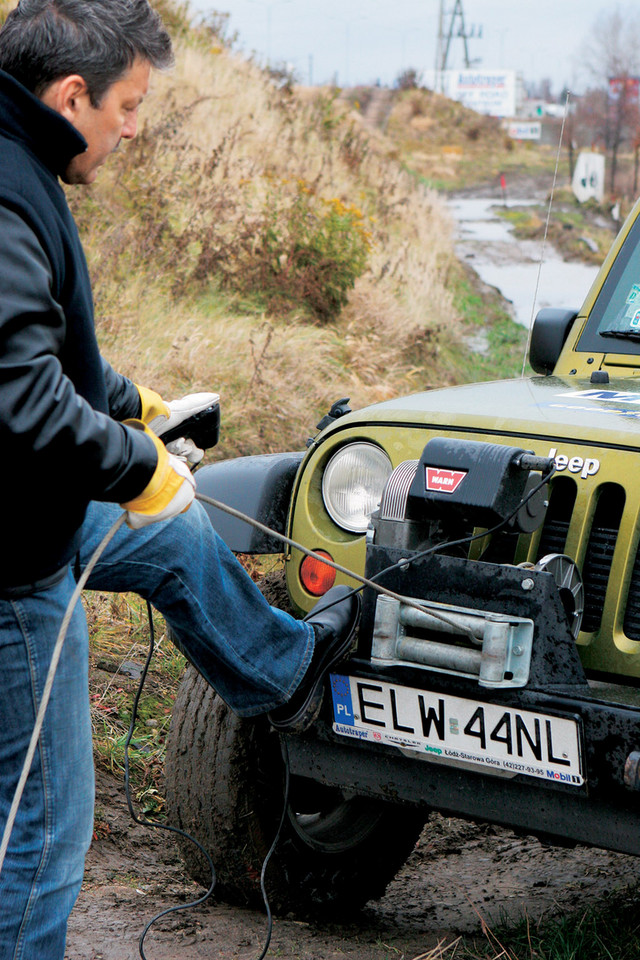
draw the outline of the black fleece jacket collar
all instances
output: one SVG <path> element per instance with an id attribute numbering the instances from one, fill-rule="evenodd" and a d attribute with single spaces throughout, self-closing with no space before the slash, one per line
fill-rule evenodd
<path id="1" fill-rule="evenodd" d="M 6 136 L 21 143 L 28 149 L 49 169 L 57 176 L 63 175 L 73 157 L 87 150 L 87 143 L 83 136 L 61 115 L 44 104 L 21 84 L 4 71 L 0 70 L 0 131 Z"/>

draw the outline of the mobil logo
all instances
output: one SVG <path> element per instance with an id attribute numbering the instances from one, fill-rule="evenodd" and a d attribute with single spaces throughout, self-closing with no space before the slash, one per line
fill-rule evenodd
<path id="1" fill-rule="evenodd" d="M 435 467 L 426 466 L 426 491 L 437 491 L 450 494 L 454 492 L 467 474 L 467 471 L 456 470 L 452 470 Z"/>

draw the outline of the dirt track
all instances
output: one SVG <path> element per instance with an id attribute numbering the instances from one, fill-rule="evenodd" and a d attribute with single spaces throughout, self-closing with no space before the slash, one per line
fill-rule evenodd
<path id="1" fill-rule="evenodd" d="M 481 917 L 491 924 L 528 913 L 534 919 L 544 915 L 556 915 L 593 904 L 612 889 L 636 884 L 640 876 L 640 861 L 635 858 L 582 847 L 566 850 L 547 847 L 530 837 L 517 837 L 507 830 L 433 816 L 411 858 L 382 899 L 370 904 L 347 925 L 315 925 L 290 919 L 276 919 L 269 956 L 290 960 L 338 960 L 413 960 L 441 941 L 454 939 L 457 932 L 479 931 Z M 138 939 L 148 920 L 161 910 L 198 896 L 201 890 L 185 878 L 172 837 L 133 824 L 127 812 L 122 785 L 108 775 L 99 773 L 97 803 L 98 835 L 89 854 L 84 887 L 70 921 L 67 960 L 135 960 L 138 956 Z M 162 919 L 145 940 L 147 960 L 252 960 L 260 955 L 266 931 L 266 918 L 261 913 L 214 903 Z"/>

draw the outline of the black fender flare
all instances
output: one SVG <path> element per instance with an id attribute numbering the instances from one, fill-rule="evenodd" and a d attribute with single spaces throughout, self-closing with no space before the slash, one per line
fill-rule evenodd
<path id="1" fill-rule="evenodd" d="M 202 493 L 238 510 L 279 533 L 285 533 L 293 484 L 305 451 L 242 457 L 217 462 L 200 468 L 195 474 L 197 492 Z M 214 528 L 233 552 L 256 554 L 282 553 L 285 547 L 281 541 L 218 509 L 204 503 L 204 507 Z"/>

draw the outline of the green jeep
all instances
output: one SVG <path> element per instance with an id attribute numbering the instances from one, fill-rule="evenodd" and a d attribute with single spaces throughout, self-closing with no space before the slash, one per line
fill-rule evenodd
<path id="1" fill-rule="evenodd" d="M 176 701 L 167 756 L 168 808 L 173 821 L 199 838 L 217 865 L 219 895 L 237 903 L 258 904 L 260 868 L 283 815 L 283 832 L 267 873 L 267 889 L 274 909 L 302 913 L 350 910 L 381 894 L 411 851 L 431 811 L 501 824 L 559 843 L 583 843 L 640 854 L 640 481 L 640 202 L 626 221 L 580 311 L 542 309 L 535 321 L 529 350 L 533 377 L 429 391 L 350 412 L 344 400 L 336 404 L 305 452 L 242 458 L 201 468 L 197 487 L 366 579 L 357 649 L 328 679 L 321 718 L 305 735 L 281 737 L 264 721 L 239 720 L 191 669 Z M 305 614 L 335 580 L 361 588 L 363 584 L 294 549 L 286 548 L 283 578 L 265 578 L 268 600 Z M 211 520 L 233 550 L 247 553 L 283 552 L 282 542 L 212 508 Z M 197 850 L 185 842 L 183 852 L 190 875 L 208 884 L 208 867 Z"/>

